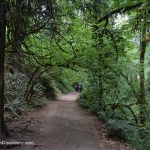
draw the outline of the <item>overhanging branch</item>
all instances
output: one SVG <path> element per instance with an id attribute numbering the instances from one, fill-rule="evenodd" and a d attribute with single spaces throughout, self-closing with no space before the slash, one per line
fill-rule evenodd
<path id="1" fill-rule="evenodd" d="M 124 13 L 131 10 L 141 7 L 144 3 L 137 3 L 132 5 L 126 6 L 124 6 L 120 8 L 118 8 L 112 11 L 104 16 L 98 20 L 98 23 L 100 23 L 105 20 L 107 20 L 107 18 L 108 18 L 115 14 L 120 13 Z"/>

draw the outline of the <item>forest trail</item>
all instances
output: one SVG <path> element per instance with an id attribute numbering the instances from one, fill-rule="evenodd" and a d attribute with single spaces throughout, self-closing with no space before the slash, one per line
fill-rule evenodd
<path id="1" fill-rule="evenodd" d="M 80 95 L 75 92 L 58 97 L 56 101 L 52 101 L 44 108 L 39 111 L 34 112 L 28 115 L 27 119 L 23 121 L 17 120 L 13 123 L 13 128 L 22 127 L 20 133 L 22 134 L 16 133 L 16 138 L 26 141 L 30 142 L 34 142 L 34 144 L 30 146 L 15 147 L 14 150 L 18 149 L 25 150 L 25 149 L 32 150 L 127 150 L 128 148 L 120 143 L 106 138 L 107 131 L 104 124 L 99 121 L 95 117 L 91 115 L 87 112 L 81 109 L 76 101 L 79 96 Z"/>

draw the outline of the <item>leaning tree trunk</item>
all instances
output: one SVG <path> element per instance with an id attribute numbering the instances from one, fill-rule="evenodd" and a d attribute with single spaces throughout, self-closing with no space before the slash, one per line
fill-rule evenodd
<path id="1" fill-rule="evenodd" d="M 145 97 L 145 74 L 144 69 L 145 65 L 144 64 L 145 54 L 147 43 L 148 42 L 147 39 L 147 21 L 146 23 L 147 18 L 147 14 L 146 11 L 143 15 L 142 30 L 141 40 L 140 45 L 140 66 L 139 70 L 140 84 L 140 90 L 139 103 L 140 119 L 140 123 L 143 124 L 145 123 L 146 119 L 146 105 L 147 103 Z"/>
<path id="2" fill-rule="evenodd" d="M 3 0 L 1 1 L 0 2 L 0 138 L 4 137 L 6 134 L 6 130 L 4 122 L 4 63 L 5 47 L 5 43 L 6 27 L 6 2 L 7 1 Z"/>

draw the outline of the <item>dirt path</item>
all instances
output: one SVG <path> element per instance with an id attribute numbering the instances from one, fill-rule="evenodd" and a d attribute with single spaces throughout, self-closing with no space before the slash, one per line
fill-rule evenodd
<path id="1" fill-rule="evenodd" d="M 16 147 L 13 149 L 30 150 L 86 150 L 127 150 L 128 148 L 121 144 L 107 139 L 106 136 L 107 132 L 104 125 L 94 117 L 87 112 L 83 111 L 78 105 L 76 101 L 79 95 L 76 93 L 69 93 L 71 94 L 64 95 L 57 98 L 57 101 L 53 101 L 48 104 L 45 108 L 39 111 L 33 113 L 30 115 L 24 117 L 29 118 L 23 121 L 25 122 L 19 120 L 14 122 L 10 125 L 17 129 L 18 129 L 18 126 L 22 128 L 20 131 L 12 133 L 16 135 L 16 139 L 30 142 L 34 141 L 34 145 L 28 146 Z"/>

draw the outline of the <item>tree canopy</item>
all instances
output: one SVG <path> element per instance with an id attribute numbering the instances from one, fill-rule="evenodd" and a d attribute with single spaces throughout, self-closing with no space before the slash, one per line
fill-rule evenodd
<path id="1" fill-rule="evenodd" d="M 48 96 L 56 95 L 61 92 L 73 91 L 73 82 L 83 83 L 84 89 L 81 95 L 80 101 L 80 105 L 91 110 L 91 111 L 109 124 L 112 128 L 118 124 L 117 128 L 122 129 L 128 137 L 128 142 L 132 144 L 136 149 L 143 149 L 148 150 L 150 147 L 149 141 L 150 133 L 150 119 L 149 115 L 150 109 L 150 104 L 149 100 L 150 94 L 150 60 L 149 62 L 150 53 L 149 49 L 150 33 L 149 29 L 150 21 L 150 3 L 146 0 L 78 0 L 4 0 L 0 2 L 0 95 L 0 136 L 6 135 L 7 131 L 4 119 L 4 112 L 10 111 L 17 116 L 19 108 L 25 105 L 29 106 L 36 101 L 37 97 L 41 97 L 46 94 Z"/>

